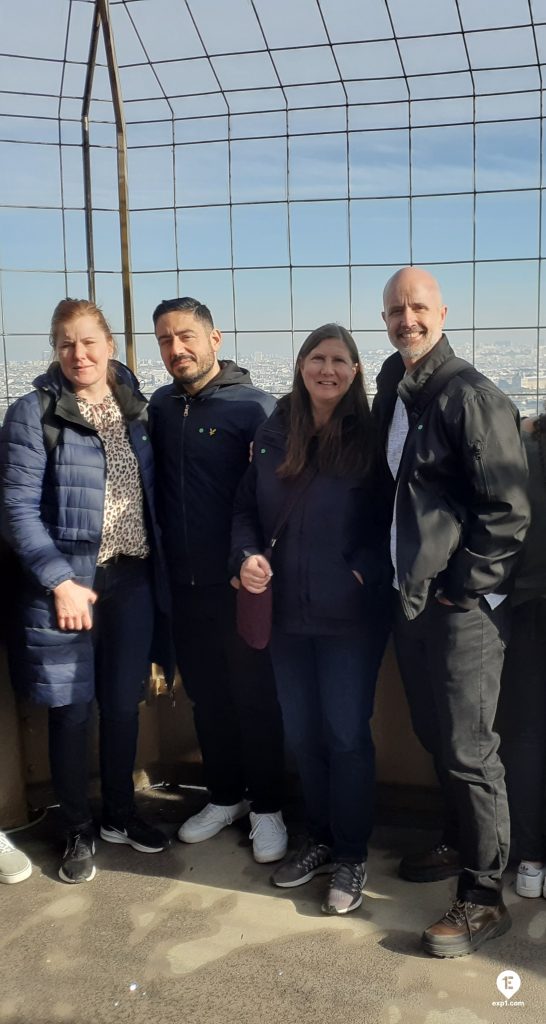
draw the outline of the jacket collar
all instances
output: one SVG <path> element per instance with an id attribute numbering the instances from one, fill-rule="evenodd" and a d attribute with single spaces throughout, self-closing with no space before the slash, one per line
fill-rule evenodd
<path id="1" fill-rule="evenodd" d="M 398 384 L 397 389 L 398 394 L 408 408 L 416 401 L 419 392 L 427 381 L 438 368 L 454 355 L 454 351 L 449 343 L 446 335 L 442 334 L 441 338 L 423 360 L 418 365 L 412 373 L 404 375 Z"/>
<path id="2" fill-rule="evenodd" d="M 36 388 L 47 391 L 52 397 L 55 415 L 69 422 L 76 423 L 94 432 L 94 427 L 81 415 L 76 398 L 70 383 L 64 376 L 57 362 L 53 362 L 45 373 L 37 377 L 33 383 Z M 115 397 L 125 418 L 129 421 L 145 417 L 147 403 L 139 388 L 139 382 L 131 370 L 122 363 L 116 360 L 111 360 L 116 375 L 115 392 Z"/>

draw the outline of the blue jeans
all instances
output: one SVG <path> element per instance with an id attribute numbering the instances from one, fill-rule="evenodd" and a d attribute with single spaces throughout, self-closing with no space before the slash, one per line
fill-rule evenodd
<path id="1" fill-rule="evenodd" d="M 288 634 L 274 628 L 271 644 L 271 653 L 287 741 L 295 757 L 304 795 L 307 829 L 312 838 L 332 847 L 334 859 L 360 863 L 367 858 L 367 845 L 373 824 L 374 792 L 374 750 L 370 727 L 377 675 L 388 634 L 388 621 L 363 626 L 360 633 L 340 636 L 309 636 Z"/>
<path id="2" fill-rule="evenodd" d="M 99 595 L 93 609 L 92 636 L 95 654 L 95 692 L 100 714 L 100 765 L 104 823 L 124 825 L 133 808 L 133 773 L 138 733 L 138 705 L 143 695 L 143 684 L 148 673 L 154 610 L 149 560 L 125 558 L 115 563 L 97 567 L 93 588 Z M 93 702 L 73 704 L 49 709 L 49 748 L 52 780 L 65 822 L 70 829 L 89 823 L 91 816 L 88 799 L 88 755 L 89 729 Z"/>

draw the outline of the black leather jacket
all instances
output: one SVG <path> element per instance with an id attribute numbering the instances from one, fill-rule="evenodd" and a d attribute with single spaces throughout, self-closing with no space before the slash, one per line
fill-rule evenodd
<path id="1" fill-rule="evenodd" d="M 425 606 L 432 580 L 450 601 L 464 609 L 476 605 L 482 595 L 506 592 L 508 578 L 514 569 L 529 522 L 526 460 L 519 436 L 519 414 L 509 399 L 471 364 L 448 380 L 420 414 L 415 408 L 421 389 L 433 373 L 454 354 L 445 335 L 412 374 L 404 377 L 404 364 L 398 352 L 385 361 L 377 379 L 378 390 L 373 407 L 384 445 L 398 394 L 407 408 L 410 427 L 403 452 L 396 485 L 397 569 L 402 603 L 407 619 L 416 618 Z"/>

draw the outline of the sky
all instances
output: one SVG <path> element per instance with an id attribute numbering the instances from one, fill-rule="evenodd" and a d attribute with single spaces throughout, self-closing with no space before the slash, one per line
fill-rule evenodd
<path id="1" fill-rule="evenodd" d="M 354 0 L 229 0 L 229 19 L 224 0 L 110 0 L 127 123 L 131 250 L 136 328 L 142 357 L 152 355 L 151 311 L 160 299 L 185 292 L 208 302 L 235 353 L 235 329 L 239 347 L 288 354 L 296 340 L 322 322 L 336 320 L 354 329 L 362 346 L 376 346 L 384 336 L 380 314 L 382 285 L 397 267 L 411 261 L 429 267 L 440 280 L 449 309 L 448 324 L 453 331 L 477 330 L 484 344 L 521 329 L 532 348 L 546 319 L 542 266 L 545 244 L 542 226 L 544 159 L 540 88 L 546 49 L 546 0 L 532 0 L 533 30 L 527 0 L 459 0 L 466 49 L 454 0 Z M 43 352 L 51 310 L 62 295 L 87 295 L 87 263 L 79 119 L 93 4 L 83 0 L 19 0 L 15 14 L 10 0 L 0 0 L 0 313 L 8 359 Z M 117 332 L 123 330 L 115 134 L 104 50 L 100 44 L 91 111 L 93 225 L 97 296 Z"/>

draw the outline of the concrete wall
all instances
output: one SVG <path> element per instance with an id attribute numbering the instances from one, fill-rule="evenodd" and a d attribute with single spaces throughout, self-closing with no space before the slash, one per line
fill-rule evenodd
<path id="1" fill-rule="evenodd" d="M 45 708 L 23 706 L 16 710 L 9 682 L 4 653 L 0 648 L 0 826 L 9 827 L 27 821 L 25 794 L 26 786 L 35 795 L 49 780 L 47 745 L 47 717 Z M 435 786 L 436 782 L 430 758 L 420 746 L 412 733 L 406 701 L 401 685 L 393 652 L 389 646 L 379 679 L 373 728 L 376 745 L 378 781 L 383 783 L 422 786 Z M 192 722 L 191 707 L 179 685 L 174 706 L 168 696 L 162 695 L 141 706 L 136 785 L 141 786 L 151 781 L 161 781 L 161 768 L 198 766 L 200 758 Z M 91 774 L 97 773 L 97 741 L 95 735 L 91 761 Z"/>

